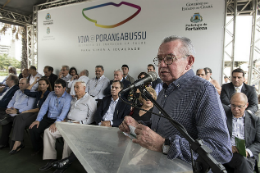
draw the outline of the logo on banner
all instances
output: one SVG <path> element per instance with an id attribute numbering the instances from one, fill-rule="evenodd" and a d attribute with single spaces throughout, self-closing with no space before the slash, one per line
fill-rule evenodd
<path id="1" fill-rule="evenodd" d="M 46 31 L 48 35 L 50 33 L 50 29 L 51 28 L 47 27 L 47 31 Z"/>
<path id="2" fill-rule="evenodd" d="M 202 16 L 198 13 L 193 13 L 195 14 L 191 17 L 190 21 L 194 23 L 202 22 L 203 20 Z"/>
<path id="3" fill-rule="evenodd" d="M 122 1 L 121 3 L 117 4 L 113 2 L 110 2 L 94 6 L 86 8 L 85 7 L 82 11 L 83 16 L 89 21 L 95 23 L 95 26 L 103 28 L 114 28 L 124 24 L 125 23 L 129 21 L 135 17 L 140 13 L 141 9 L 141 7 L 137 5 L 127 2 Z M 84 11 L 90 10 L 102 7 L 108 6 L 111 5 L 116 7 L 120 7 L 121 5 L 125 5 L 129 6 L 133 8 L 136 8 L 137 10 L 136 12 L 127 18 L 120 22 L 115 24 L 109 25 L 98 24 L 97 21 L 98 20 L 92 19 L 90 18 L 85 15 Z"/>
<path id="4" fill-rule="evenodd" d="M 51 18 L 51 16 L 48 12 L 45 18 L 46 20 L 50 20 Z"/>

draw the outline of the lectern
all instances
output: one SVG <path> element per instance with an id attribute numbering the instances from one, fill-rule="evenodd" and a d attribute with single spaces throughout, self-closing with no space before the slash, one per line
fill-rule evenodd
<path id="1" fill-rule="evenodd" d="M 58 122 L 56 124 L 57 128 L 69 146 L 83 166 L 88 173 L 193 173 L 191 165 L 181 160 L 177 159 L 169 160 L 166 155 L 146 149 L 137 144 L 133 143 L 130 138 L 125 136 L 118 128 L 112 127 L 107 127 L 87 125 L 81 125 L 72 123 Z"/>

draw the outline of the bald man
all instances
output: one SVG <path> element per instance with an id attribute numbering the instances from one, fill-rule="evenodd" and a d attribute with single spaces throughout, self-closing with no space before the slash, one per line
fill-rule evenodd
<path id="1" fill-rule="evenodd" d="M 260 151 L 260 119 L 253 114 L 245 110 L 249 105 L 247 96 L 243 93 L 235 93 L 231 98 L 230 102 L 231 104 L 231 110 L 226 111 L 227 120 L 227 124 L 231 139 L 233 157 L 229 163 L 224 164 L 225 167 L 229 167 L 234 169 L 234 173 L 253 173 L 254 169 L 255 161 L 259 162 L 258 161 L 258 155 Z M 235 141 L 235 137 L 245 140 L 246 152 L 246 157 L 242 156 L 237 147 Z"/>

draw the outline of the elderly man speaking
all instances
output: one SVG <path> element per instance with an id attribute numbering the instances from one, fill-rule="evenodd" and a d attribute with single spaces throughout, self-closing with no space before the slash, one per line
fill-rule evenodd
<path id="1" fill-rule="evenodd" d="M 183 125 L 191 137 L 195 139 L 201 139 L 212 151 L 212 155 L 218 162 L 223 163 L 229 162 L 232 156 L 230 137 L 228 131 L 226 123 L 226 117 L 217 92 L 213 85 L 209 82 L 195 75 L 191 68 L 195 60 L 193 46 L 190 39 L 183 37 L 171 36 L 166 38 L 165 38 L 159 48 L 157 56 L 154 59 L 154 64 L 159 67 L 158 72 L 163 82 L 163 88 L 158 97 L 157 101 L 164 110 L 176 121 Z M 178 130 L 166 119 L 153 114 L 150 123 L 146 123 L 140 124 L 127 115 L 119 128 L 125 132 L 129 132 L 129 125 L 136 127 L 135 132 L 137 134 L 137 138 L 132 141 L 146 148 L 167 154 L 169 159 L 177 158 L 185 161 L 191 163 L 191 156 L 189 143 L 186 139 L 182 137 Z M 154 108 L 154 113 L 161 114 L 157 108 Z M 199 156 L 196 154 L 192 156 L 196 159 Z"/>

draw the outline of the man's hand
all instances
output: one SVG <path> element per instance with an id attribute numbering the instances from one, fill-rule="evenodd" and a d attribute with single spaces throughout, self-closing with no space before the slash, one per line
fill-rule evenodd
<path id="1" fill-rule="evenodd" d="M 79 76 L 78 75 L 74 75 L 73 77 L 72 75 L 71 81 L 75 80 L 73 79 L 78 79 Z"/>
<path id="2" fill-rule="evenodd" d="M 9 114 L 17 114 L 17 109 L 16 109 L 12 107 L 7 109 L 6 108 L 6 113 Z"/>
<path id="3" fill-rule="evenodd" d="M 34 83 L 36 84 L 37 82 L 40 78 L 41 77 L 35 77 Z"/>
<path id="4" fill-rule="evenodd" d="M 55 123 L 53 123 L 49 128 L 49 129 L 52 133 L 56 132 L 57 129 Z"/>
<path id="5" fill-rule="evenodd" d="M 38 129 L 40 122 L 39 121 L 35 121 L 30 125 L 29 129 L 31 129 L 36 125 Z"/>
<path id="6" fill-rule="evenodd" d="M 59 78 L 62 78 L 63 76 L 62 71 L 60 71 L 59 74 Z"/>
<path id="7" fill-rule="evenodd" d="M 232 153 L 239 153 L 237 147 L 236 146 L 232 146 Z"/>
<path id="8" fill-rule="evenodd" d="M 111 122 L 109 121 L 101 121 L 101 126 L 112 127 L 111 124 Z"/>
<path id="9" fill-rule="evenodd" d="M 250 156 L 249 155 L 249 154 L 246 150 L 246 157 Z"/>
<path id="10" fill-rule="evenodd" d="M 122 123 L 120 124 L 119 129 L 124 132 L 130 132 L 129 125 L 134 126 L 132 127 L 137 127 L 137 126 L 139 123 L 134 119 L 130 116 L 125 116 L 125 117 Z"/>
<path id="11" fill-rule="evenodd" d="M 139 124 L 138 126 L 137 124 L 135 131 L 137 139 L 133 139 L 133 142 L 136 143 L 137 143 L 146 148 L 155 151 L 162 152 L 162 147 L 164 143 L 165 139 L 155 132 L 148 127 L 141 124 Z"/>

